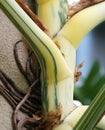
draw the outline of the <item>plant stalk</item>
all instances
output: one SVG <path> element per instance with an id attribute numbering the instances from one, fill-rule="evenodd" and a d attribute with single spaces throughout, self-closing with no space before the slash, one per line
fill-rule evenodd
<path id="1" fill-rule="evenodd" d="M 104 85 L 94 99 L 87 110 L 86 111 L 76 125 L 73 129 L 74 130 L 90 130 L 94 129 L 97 124 L 100 120 L 104 114 L 105 110 L 105 85 Z"/>

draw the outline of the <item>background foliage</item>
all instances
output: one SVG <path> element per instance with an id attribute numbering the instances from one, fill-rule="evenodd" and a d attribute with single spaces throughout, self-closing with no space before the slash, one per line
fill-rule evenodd
<path id="1" fill-rule="evenodd" d="M 74 97 L 75 99 L 80 101 L 84 104 L 90 104 L 93 99 L 99 91 L 103 85 L 104 83 L 105 85 L 105 75 L 102 75 L 100 71 L 101 69 L 100 63 L 97 61 L 95 61 L 92 66 L 86 78 L 84 79 L 82 79 L 82 85 L 79 86 L 75 86 L 74 95 Z"/>

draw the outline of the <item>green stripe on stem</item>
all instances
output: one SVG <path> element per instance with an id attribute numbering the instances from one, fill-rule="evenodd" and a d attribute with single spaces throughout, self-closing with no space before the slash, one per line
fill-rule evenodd
<path id="1" fill-rule="evenodd" d="M 95 127 L 101 118 L 105 111 L 105 85 L 104 85 L 94 99 L 87 110 L 86 111 L 76 125 L 73 129 L 74 130 L 92 130 L 94 127 L 95 129 Z"/>
<path id="2" fill-rule="evenodd" d="M 73 80 L 71 71 L 68 66 L 60 51 L 55 44 L 52 39 L 47 36 L 32 20 L 23 10 L 17 3 L 15 0 L 0 0 L 0 7 L 8 17 L 14 24 L 23 35 L 24 36 L 35 53 L 36 53 L 40 63 L 41 69 L 41 94 L 43 106 L 45 112 L 56 109 L 60 103 L 62 104 L 63 112 L 64 112 L 64 116 L 68 114 L 70 109 L 72 105 L 73 92 L 72 89 L 73 85 L 72 84 Z M 63 99 L 68 96 L 65 95 L 69 95 L 68 103 L 66 107 L 65 106 L 65 100 L 62 100 L 62 96 L 64 96 Z M 65 87 L 67 90 L 65 91 L 64 91 L 63 90 L 61 94 L 60 91 L 63 88 L 65 90 Z M 67 81 L 67 86 L 65 86 L 65 82 Z M 66 113 L 65 110 L 65 109 L 67 109 Z M 68 86 L 69 83 L 69 88 Z M 70 90 L 71 88 L 71 92 Z"/>

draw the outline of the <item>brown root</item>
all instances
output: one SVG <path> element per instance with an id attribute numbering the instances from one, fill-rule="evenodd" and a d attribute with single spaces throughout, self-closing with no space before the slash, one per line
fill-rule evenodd
<path id="1" fill-rule="evenodd" d="M 26 101 L 29 97 L 31 93 L 32 89 L 35 85 L 37 82 L 36 80 L 29 88 L 26 94 L 23 98 L 18 104 L 13 112 L 13 115 L 12 116 L 14 129 L 18 130 L 17 127 L 17 114 L 21 107 Z"/>
<path id="2" fill-rule="evenodd" d="M 22 1 L 24 0 L 16 0 L 17 2 L 23 9 L 30 17 L 40 28 L 41 30 L 45 32 L 48 36 L 52 38 L 52 36 L 47 28 L 37 16 L 38 15 L 34 15 L 36 14 L 32 12 L 32 10 L 27 6 L 29 5 L 27 5 Z"/>
<path id="3" fill-rule="evenodd" d="M 20 120 L 17 125 L 17 129 L 15 130 L 23 130 L 21 129 L 25 126 L 29 128 L 29 130 L 35 130 L 35 127 L 39 125 L 41 121 L 39 117 L 38 119 L 32 118 L 26 118 L 21 120 Z"/>
<path id="4" fill-rule="evenodd" d="M 23 43 L 22 39 L 15 43 L 14 50 L 14 54 L 15 60 L 20 71 L 23 76 L 24 74 L 24 77 L 29 85 L 29 89 L 26 93 L 21 90 L 9 76 L 0 69 L 0 82 L 1 80 L 2 84 L 0 84 L 0 93 L 9 103 L 12 106 L 13 110 L 13 125 L 15 130 L 17 129 L 18 123 L 22 125 L 22 122 L 21 120 L 20 121 L 18 120 L 16 116 L 17 116 L 18 111 L 21 111 L 27 114 L 28 114 L 29 118 L 27 119 L 21 119 L 23 120 L 26 122 L 24 126 L 27 128 L 31 129 L 35 128 L 36 124 L 35 121 L 36 123 L 35 119 L 31 119 L 33 118 L 33 114 L 38 115 L 39 115 L 40 112 L 42 117 L 43 113 L 42 115 L 43 108 L 42 110 L 41 96 L 41 92 L 40 77 L 40 71 L 39 69 L 35 69 L 35 66 L 37 67 L 38 66 L 39 68 L 39 65 L 35 65 L 36 64 L 37 60 L 35 56 L 32 51 L 28 51 L 28 57 L 26 62 L 26 66 L 25 69 L 22 65 L 21 61 L 19 57 L 18 50 L 18 44 Z M 30 126 L 30 122 L 31 124 L 33 126 Z M 36 81 L 38 82 L 35 82 Z M 23 123 L 24 124 L 24 121 Z"/>

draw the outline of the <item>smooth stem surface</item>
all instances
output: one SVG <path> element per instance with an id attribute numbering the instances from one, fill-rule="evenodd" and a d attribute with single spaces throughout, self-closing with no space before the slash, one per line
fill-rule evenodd
<path id="1" fill-rule="evenodd" d="M 58 106 L 60 103 L 62 106 L 62 118 L 63 118 L 71 112 L 70 108 L 72 108 L 73 96 L 73 90 L 74 84 L 73 82 L 74 76 L 71 71 L 60 51 L 55 44 L 52 39 L 47 36 L 32 20 L 23 10 L 17 3 L 15 0 L 0 0 L 0 7 L 3 11 L 14 24 L 17 28 L 23 35 L 30 46 L 33 50 L 35 54 L 36 54 L 40 64 L 41 70 L 41 98 L 43 106 L 43 108 L 46 113 L 52 110 L 55 110 Z M 66 101 L 65 103 L 65 99 L 67 99 Z M 62 88 L 62 92 L 61 90 Z"/>
<path id="2" fill-rule="evenodd" d="M 73 129 L 74 130 L 92 130 L 96 125 L 102 116 L 105 111 L 105 84 L 96 96 L 92 102 L 89 107 L 83 115 L 76 125 Z"/>

